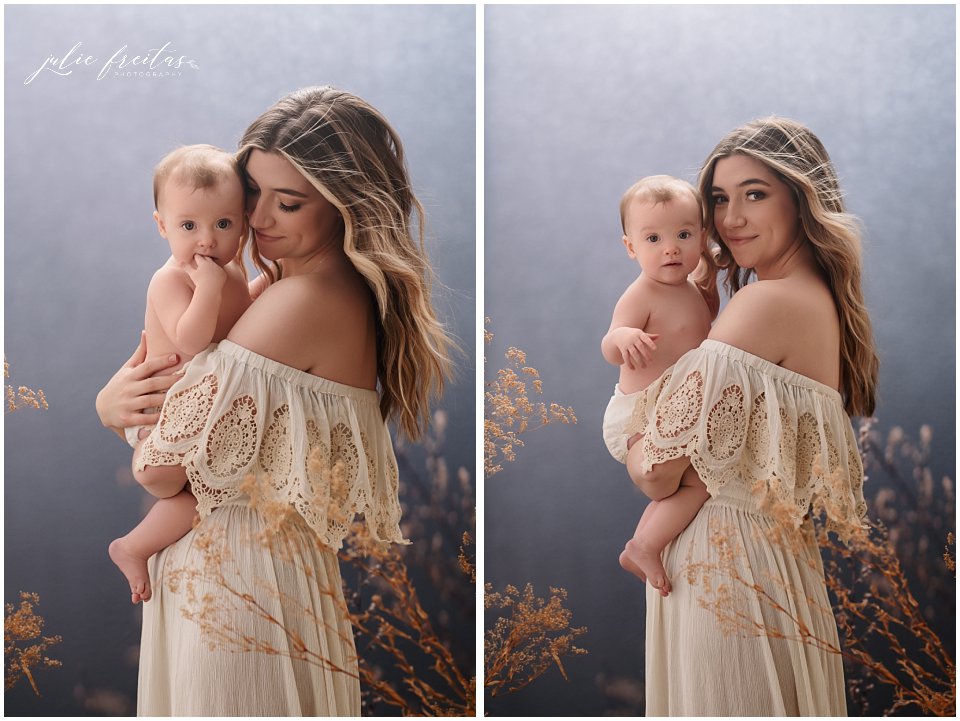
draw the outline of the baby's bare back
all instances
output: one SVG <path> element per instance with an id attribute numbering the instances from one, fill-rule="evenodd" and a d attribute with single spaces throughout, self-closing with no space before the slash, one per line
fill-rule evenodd
<path id="1" fill-rule="evenodd" d="M 685 353 L 698 346 L 708 336 L 711 326 L 711 314 L 702 294 L 690 280 L 683 284 L 673 285 L 657 284 L 654 288 L 649 288 L 645 298 L 649 308 L 649 319 L 642 329 L 647 334 L 660 336 L 655 340 L 657 348 L 652 353 L 653 361 L 645 368 L 630 369 L 626 363 L 620 366 L 619 388 L 624 393 L 631 393 L 645 388 L 657 379 Z"/>

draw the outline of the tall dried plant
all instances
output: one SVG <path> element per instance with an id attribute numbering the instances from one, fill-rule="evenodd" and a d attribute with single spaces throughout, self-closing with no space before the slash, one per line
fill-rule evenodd
<path id="1" fill-rule="evenodd" d="M 575 645 L 574 640 L 586 633 L 586 627 L 571 627 L 572 612 L 562 605 L 567 596 L 566 589 L 551 587 L 548 599 L 536 596 L 532 585 L 527 583 L 522 593 L 516 586 L 508 585 L 501 591 L 486 583 L 484 590 L 484 606 L 490 617 L 484 637 L 484 689 L 491 699 L 500 694 L 519 691 L 554 666 L 567 678 L 561 657 L 585 654 L 586 650 Z M 543 391 L 539 370 L 527 364 L 526 353 L 515 347 L 509 347 L 505 354 L 507 366 L 497 370 L 495 378 L 485 383 L 484 451 L 484 477 L 489 478 L 503 470 L 502 463 L 516 460 L 516 448 L 524 446 L 521 434 L 555 423 L 572 424 L 577 422 L 573 408 L 557 404 L 531 401 L 527 382 L 539 396 Z M 488 345 L 494 337 L 489 329 L 490 318 L 485 318 L 484 340 Z"/>
<path id="2" fill-rule="evenodd" d="M 25 677 L 38 697 L 40 693 L 31 669 L 60 667 L 62 662 L 45 656 L 46 649 L 62 640 L 60 636 L 45 637 L 41 635 L 45 620 L 34 610 L 39 603 L 39 594 L 20 591 L 20 605 L 5 604 L 5 691 L 12 690 Z M 48 405 L 44 392 L 20 386 L 15 390 L 12 385 L 5 384 L 6 404 L 5 414 L 24 408 L 47 409 Z M 4 379 L 10 379 L 10 365 L 4 357 Z"/>

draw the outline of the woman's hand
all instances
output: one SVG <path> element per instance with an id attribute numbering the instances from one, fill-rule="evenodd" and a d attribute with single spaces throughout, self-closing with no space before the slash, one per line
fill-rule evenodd
<path id="1" fill-rule="evenodd" d="M 139 425 L 153 425 L 159 421 L 159 412 L 143 413 L 144 409 L 162 406 L 166 392 L 179 378 L 174 375 L 164 375 L 152 377 L 157 372 L 175 365 L 179 358 L 175 355 L 145 359 L 147 351 L 145 333 L 141 332 L 140 343 L 132 356 L 114 375 L 97 395 L 96 402 L 97 413 L 103 425 L 121 434 L 123 428 Z"/>

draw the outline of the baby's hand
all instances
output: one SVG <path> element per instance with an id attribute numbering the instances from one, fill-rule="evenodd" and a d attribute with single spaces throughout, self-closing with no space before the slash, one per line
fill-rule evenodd
<path id="1" fill-rule="evenodd" d="M 204 286 L 219 290 L 224 284 L 227 278 L 226 271 L 213 260 L 208 257 L 200 255 L 194 255 L 194 264 L 185 264 L 184 268 L 196 287 Z"/>
<path id="2" fill-rule="evenodd" d="M 632 370 L 645 367 L 652 362 L 652 351 L 656 350 L 655 340 L 659 337 L 659 334 L 648 334 L 637 328 L 621 327 L 615 331 L 614 342 L 620 353 L 624 363 Z"/>

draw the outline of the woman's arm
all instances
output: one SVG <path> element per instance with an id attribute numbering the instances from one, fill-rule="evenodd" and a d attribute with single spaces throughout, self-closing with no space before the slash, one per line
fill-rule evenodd
<path id="1" fill-rule="evenodd" d="M 96 411 L 103 425 L 123 436 L 123 428 L 140 425 L 151 425 L 159 422 L 159 413 L 144 413 L 143 409 L 162 406 L 167 390 L 178 380 L 178 376 L 168 375 L 154 376 L 157 372 L 176 365 L 178 361 L 177 355 L 164 356 L 146 359 L 147 350 L 145 333 L 141 332 L 140 342 L 135 352 L 98 393 L 96 400 Z"/>

